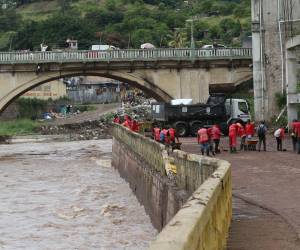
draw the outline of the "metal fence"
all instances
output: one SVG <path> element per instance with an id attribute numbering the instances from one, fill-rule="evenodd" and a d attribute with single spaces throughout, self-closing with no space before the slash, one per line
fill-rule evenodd
<path id="1" fill-rule="evenodd" d="M 207 59 L 239 58 L 252 59 L 252 49 L 246 48 L 227 48 L 225 49 L 153 49 L 121 50 L 99 51 L 58 51 L 40 52 L 0 52 L 0 64 L 15 63 L 38 63 L 61 62 L 89 62 L 122 61 L 130 61 L 134 60 L 136 61 L 159 60 L 184 60 Z"/>

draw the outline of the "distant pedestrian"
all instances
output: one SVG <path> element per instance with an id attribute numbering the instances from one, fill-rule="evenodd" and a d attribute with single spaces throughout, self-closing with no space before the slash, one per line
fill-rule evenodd
<path id="1" fill-rule="evenodd" d="M 198 144 L 200 144 L 200 148 L 203 156 L 205 151 L 208 157 L 209 155 L 209 139 L 208 135 L 207 130 L 206 128 L 202 128 L 198 130 L 197 135 Z"/>
<path id="2" fill-rule="evenodd" d="M 212 131 L 212 138 L 214 142 L 215 147 L 214 150 L 215 153 L 220 153 L 219 147 L 221 135 L 222 134 L 220 129 L 218 125 L 216 123 L 214 126 L 213 124 Z"/>
<path id="3" fill-rule="evenodd" d="M 259 144 L 258 149 L 259 153 L 261 149 L 261 144 L 263 144 L 264 150 L 265 152 L 266 150 L 266 140 L 267 128 L 264 121 L 261 121 L 258 127 L 257 128 L 257 133 L 259 140 Z"/>
<path id="4" fill-rule="evenodd" d="M 237 152 L 236 148 L 237 140 L 237 131 L 238 129 L 237 124 L 234 123 L 229 126 L 229 139 L 230 153 L 235 153 Z"/>
<path id="5" fill-rule="evenodd" d="M 282 145 L 284 137 L 285 129 L 286 128 L 282 127 L 278 129 L 274 132 L 274 134 L 277 144 L 277 151 L 282 151 Z"/>

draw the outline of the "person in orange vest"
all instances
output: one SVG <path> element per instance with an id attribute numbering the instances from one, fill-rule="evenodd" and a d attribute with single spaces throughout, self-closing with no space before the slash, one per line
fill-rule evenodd
<path id="1" fill-rule="evenodd" d="M 200 144 L 201 152 L 203 156 L 205 151 L 208 157 L 209 155 L 209 140 L 208 133 L 206 128 L 200 128 L 197 133 L 197 136 L 198 144 Z"/>
<path id="2" fill-rule="evenodd" d="M 284 137 L 285 132 L 285 128 L 284 127 L 280 127 L 282 128 L 277 129 L 274 134 L 277 144 L 277 151 L 282 151 L 282 145 Z"/>
<path id="3" fill-rule="evenodd" d="M 245 125 L 245 131 L 247 139 L 251 139 L 254 136 L 255 132 L 255 127 L 254 123 L 251 122 L 249 118 L 247 121 L 246 127 Z"/>
<path id="4" fill-rule="evenodd" d="M 122 124 L 125 128 L 126 127 L 131 130 L 132 124 L 132 120 L 130 116 L 126 115 L 124 116 L 125 120 Z"/>
<path id="5" fill-rule="evenodd" d="M 118 115 L 115 115 L 113 121 L 113 123 L 120 124 L 121 123 L 120 118 Z"/>
<path id="6" fill-rule="evenodd" d="M 169 131 L 170 141 L 171 144 L 175 144 L 175 138 L 179 144 L 179 139 L 177 135 L 176 130 L 172 127 L 167 131 Z"/>
<path id="7" fill-rule="evenodd" d="M 155 141 L 160 142 L 160 134 L 161 130 L 159 126 L 155 125 L 157 126 L 154 126 L 153 131 L 153 137 Z"/>
<path id="8" fill-rule="evenodd" d="M 212 152 L 212 155 L 215 156 L 215 154 L 213 144 L 212 133 L 212 129 L 211 127 L 207 128 L 207 132 L 209 140 L 208 139 L 209 147 L 210 152 Z"/>
<path id="9" fill-rule="evenodd" d="M 220 129 L 218 125 L 216 123 L 214 126 L 213 124 L 212 131 L 212 138 L 214 142 L 215 147 L 214 152 L 216 153 L 220 153 L 219 146 L 221 135 L 222 134 Z"/>
<path id="10" fill-rule="evenodd" d="M 237 125 L 234 123 L 229 126 L 229 139 L 230 153 L 235 153 L 237 152 L 236 148 L 237 140 Z"/>
<path id="11" fill-rule="evenodd" d="M 247 150 L 246 143 L 246 133 L 245 129 L 243 125 L 239 123 L 237 123 L 238 129 L 238 135 L 241 139 L 240 150 Z"/>

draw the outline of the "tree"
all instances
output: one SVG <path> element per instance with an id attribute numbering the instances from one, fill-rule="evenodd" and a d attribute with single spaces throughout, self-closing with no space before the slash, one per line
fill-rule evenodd
<path id="1" fill-rule="evenodd" d="M 185 32 L 181 32 L 183 31 L 177 29 L 173 34 L 172 38 L 171 36 L 171 41 L 168 43 L 170 47 L 177 48 L 186 48 L 187 46 L 187 34 Z"/>

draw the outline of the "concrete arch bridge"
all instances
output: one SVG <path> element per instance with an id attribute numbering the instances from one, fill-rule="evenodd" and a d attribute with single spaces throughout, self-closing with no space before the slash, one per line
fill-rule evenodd
<path id="1" fill-rule="evenodd" d="M 216 91 L 230 90 L 239 84 L 252 78 L 252 71 L 249 67 L 252 63 L 252 49 L 238 48 L 213 50 L 201 49 L 169 49 L 135 50 L 89 51 L 36 52 L 16 52 L 0 53 L 0 111 L 4 110 L 14 99 L 37 86 L 63 77 L 80 76 L 99 76 L 114 79 L 131 84 L 160 101 L 169 101 L 176 98 L 191 98 L 195 103 L 205 101 L 209 94 L 209 89 Z"/>

